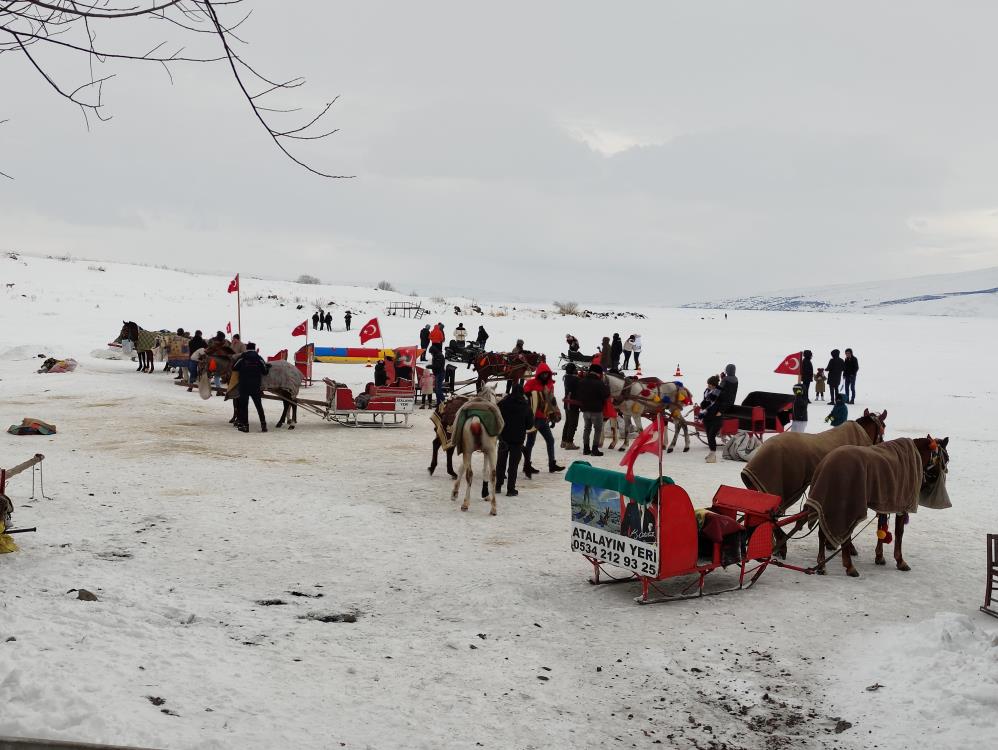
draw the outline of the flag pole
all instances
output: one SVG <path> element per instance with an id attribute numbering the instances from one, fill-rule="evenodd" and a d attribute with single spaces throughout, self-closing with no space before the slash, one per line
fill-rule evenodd
<path id="1" fill-rule="evenodd" d="M 237 290 L 237 330 L 241 338 L 241 291 L 240 287 L 241 285 L 239 275 L 237 272 Z"/>

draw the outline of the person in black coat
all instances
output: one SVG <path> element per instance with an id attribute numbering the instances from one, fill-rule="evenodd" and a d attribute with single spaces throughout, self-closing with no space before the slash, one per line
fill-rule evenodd
<path id="1" fill-rule="evenodd" d="M 431 361 L 430 368 L 434 375 L 434 386 L 436 401 L 438 405 L 444 403 L 444 385 L 446 374 L 446 360 L 440 343 L 435 343 L 430 347 Z"/>
<path id="2" fill-rule="evenodd" d="M 478 331 L 476 341 L 477 345 L 483 350 L 485 349 L 486 343 L 489 337 L 489 335 L 482 325 L 480 325 Z"/>
<path id="3" fill-rule="evenodd" d="M 430 341 L 430 327 L 427 323 L 420 331 L 419 335 L 420 347 L 422 350 L 420 357 L 420 361 L 426 361 L 426 351 L 429 347 Z"/>
<path id="4" fill-rule="evenodd" d="M 247 344 L 247 351 L 237 357 L 232 367 L 233 371 L 239 374 L 238 388 L 239 392 L 236 404 L 236 426 L 242 432 L 248 432 L 248 401 L 252 399 L 260 420 L 262 432 L 267 432 L 266 418 L 262 404 L 262 379 L 268 371 L 270 366 L 263 360 L 257 352 L 255 343 L 251 342 Z"/>
<path id="5" fill-rule="evenodd" d="M 515 486 L 517 473 L 527 431 L 533 426 L 533 415 L 520 383 L 515 383 L 511 392 L 500 401 L 499 408 L 504 420 L 504 428 L 501 433 L 498 446 L 496 491 L 501 492 L 504 481 L 507 487 L 506 496 L 518 496 Z"/>
<path id="6" fill-rule="evenodd" d="M 853 404 L 855 400 L 855 382 L 859 367 L 858 358 L 855 357 L 851 348 L 845 349 L 845 358 L 843 363 L 844 392 L 843 397 L 848 404 Z"/>
<path id="7" fill-rule="evenodd" d="M 609 368 L 615 371 L 619 371 L 620 361 L 623 349 L 621 337 L 619 333 L 614 333 L 611 344 L 611 363 L 608 364 Z"/>
<path id="8" fill-rule="evenodd" d="M 574 443 L 574 439 L 578 426 L 580 411 L 575 391 L 580 379 L 577 373 L 577 366 L 571 362 L 566 365 L 563 381 L 564 385 L 564 411 L 565 419 L 560 447 L 565 450 L 578 450 L 579 446 Z"/>
<path id="9" fill-rule="evenodd" d="M 331 312 L 326 311 L 324 318 L 325 324 L 327 332 L 332 330 L 332 317 Z"/>
<path id="10" fill-rule="evenodd" d="M 379 360 L 375 365 L 374 370 L 374 383 L 376 387 L 382 387 L 387 385 L 388 380 L 386 367 L 383 360 Z"/>
<path id="11" fill-rule="evenodd" d="M 344 314 L 345 327 L 346 331 L 350 331 L 351 327 L 352 314 L 349 310 Z"/>
<path id="12" fill-rule="evenodd" d="M 840 356 L 840 352 L 837 348 L 831 351 L 831 358 L 826 368 L 827 382 L 830 394 L 829 399 L 830 404 L 835 404 L 840 397 L 838 390 L 841 383 L 844 367 L 844 363 Z"/>
<path id="13" fill-rule="evenodd" d="M 580 379 L 575 389 L 575 396 L 584 419 L 583 440 L 583 453 L 587 455 L 602 456 L 603 428 L 603 411 L 606 401 L 610 396 L 610 390 L 603 377 L 603 368 L 599 365 L 592 365 L 586 377 Z M 592 432 L 592 442 L 589 441 Z"/>
<path id="14" fill-rule="evenodd" d="M 811 350 L 804 350 L 802 360 L 800 365 L 801 375 L 801 384 L 803 385 L 805 398 L 810 404 L 810 388 L 814 378 L 814 369 L 812 360 L 813 354 Z"/>
<path id="15" fill-rule="evenodd" d="M 314 312 L 312 316 L 312 325 L 313 331 L 319 330 L 320 324 L 320 318 L 318 312 Z"/>

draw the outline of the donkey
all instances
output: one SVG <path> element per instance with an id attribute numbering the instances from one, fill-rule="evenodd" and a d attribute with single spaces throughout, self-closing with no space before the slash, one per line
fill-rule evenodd
<path id="1" fill-rule="evenodd" d="M 458 452 L 463 458 L 462 472 L 455 481 L 451 495 L 452 501 L 457 499 L 463 475 L 466 482 L 466 491 L 461 510 L 468 511 L 473 477 L 472 460 L 474 452 L 481 452 L 483 456 L 483 469 L 485 482 L 487 486 L 487 499 L 491 504 L 490 516 L 497 514 L 495 491 L 498 441 L 503 425 L 503 420 L 497 406 L 496 394 L 494 388 L 483 388 L 476 397 L 470 398 L 461 408 L 455 418 L 455 441 Z M 496 435 L 489 434 L 482 421 L 486 412 L 491 412 L 495 421 Z"/>
<path id="2" fill-rule="evenodd" d="M 852 534 L 869 509 L 878 513 L 878 540 L 875 559 L 876 565 L 886 565 L 882 547 L 891 542 L 887 519 L 892 512 L 895 516 L 894 555 L 896 569 L 910 572 L 910 565 L 904 560 L 902 549 L 903 532 L 909 516 L 920 505 L 932 508 L 951 507 L 945 488 L 945 476 L 949 468 L 948 437 L 937 440 L 930 435 L 915 440 L 903 438 L 869 447 L 843 447 L 831 452 L 815 471 L 813 493 L 806 503 L 810 522 L 819 525 L 819 547 L 816 573 L 825 575 L 826 547 L 841 545 L 843 566 L 850 577 L 858 577 L 859 573 L 853 565 L 852 557 L 858 554 L 852 543 Z"/>
<path id="3" fill-rule="evenodd" d="M 159 334 L 141 328 L 133 321 L 124 321 L 116 343 L 127 339 L 133 342 L 138 358 L 139 365 L 136 371 L 153 373 L 155 369 L 154 362 L 154 351 L 157 347 Z"/>
<path id="4" fill-rule="evenodd" d="M 275 427 L 279 429 L 287 422 L 289 430 L 293 430 L 297 423 L 297 398 L 303 379 L 300 371 L 292 363 L 282 360 L 268 363 L 268 370 L 262 380 L 262 389 L 280 397 L 283 402 L 282 414 Z M 230 379 L 232 364 L 234 360 L 230 349 L 226 347 L 220 350 L 207 351 L 198 363 L 198 390 L 202 399 L 209 399 L 212 394 L 209 378 L 218 373 L 223 381 Z M 236 422 L 236 405 L 235 400 L 238 396 L 238 382 L 227 391 L 225 400 L 233 400 L 233 417 L 231 423 Z M 213 361 L 216 368 L 215 373 L 208 374 Z"/>

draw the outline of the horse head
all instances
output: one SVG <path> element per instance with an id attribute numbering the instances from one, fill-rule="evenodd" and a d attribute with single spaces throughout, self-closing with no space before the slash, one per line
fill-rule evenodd
<path id="1" fill-rule="evenodd" d="M 123 321 L 123 324 L 119 334 L 119 339 L 127 339 L 137 343 L 139 336 L 139 327 L 134 321 Z"/>
<path id="2" fill-rule="evenodd" d="M 918 451 L 923 470 L 923 486 L 935 483 L 940 477 L 948 471 L 949 456 L 948 449 L 949 437 L 941 439 L 935 439 L 930 434 L 923 438 L 914 439 L 915 446 Z"/>
<path id="3" fill-rule="evenodd" d="M 856 420 L 856 423 L 862 427 L 867 433 L 873 444 L 878 444 L 884 441 L 887 413 L 886 409 L 878 414 L 865 408 L 863 416 Z"/>

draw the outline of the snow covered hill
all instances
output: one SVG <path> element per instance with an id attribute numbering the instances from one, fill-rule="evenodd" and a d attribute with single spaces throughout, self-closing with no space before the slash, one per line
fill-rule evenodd
<path id="1" fill-rule="evenodd" d="M 951 274 L 854 283 L 850 284 L 779 291 L 747 297 L 688 304 L 684 307 L 706 309 L 876 313 L 882 314 L 937 315 L 968 317 L 998 317 L 998 267 Z"/>

